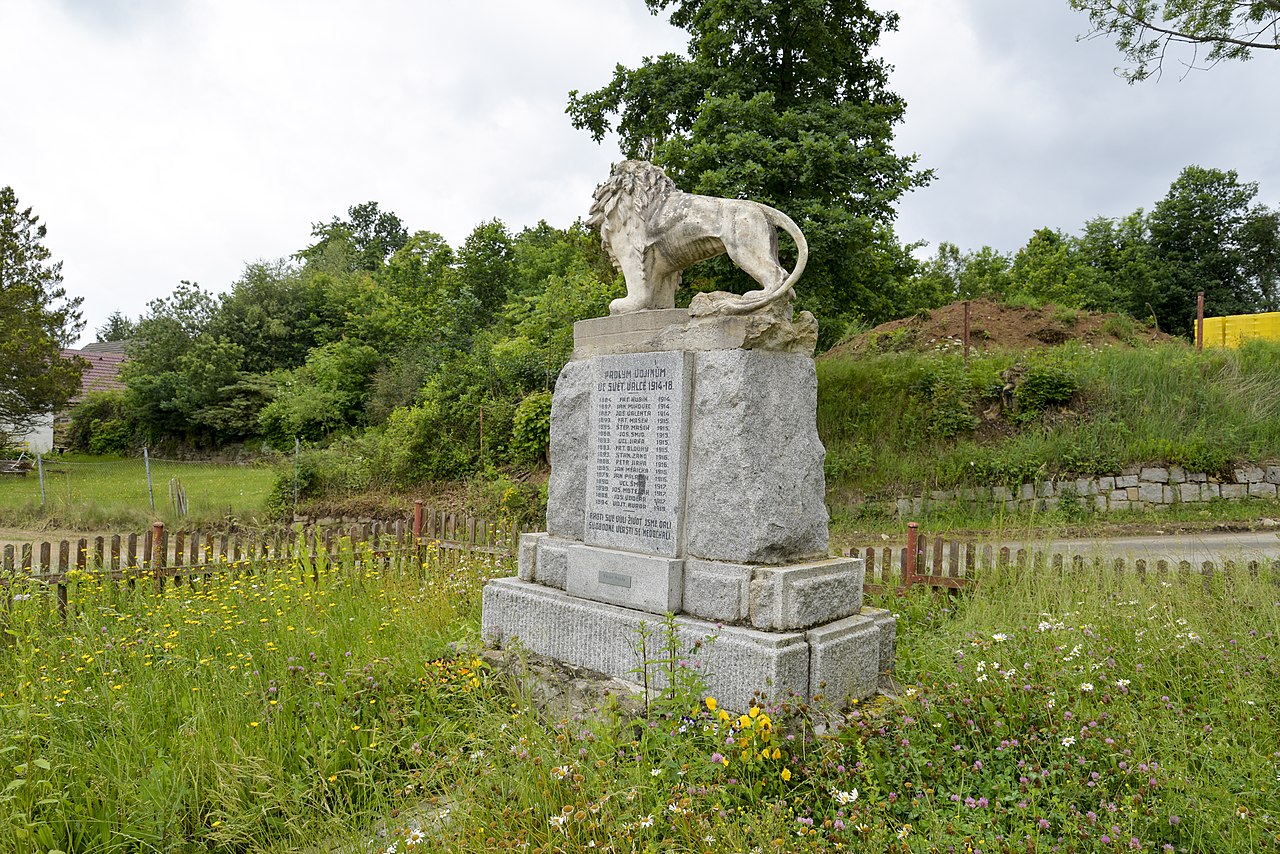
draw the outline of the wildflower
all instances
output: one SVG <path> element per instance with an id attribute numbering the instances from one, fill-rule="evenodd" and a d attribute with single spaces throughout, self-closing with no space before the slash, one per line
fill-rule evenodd
<path id="1" fill-rule="evenodd" d="M 560 766 L 552 767 L 552 775 L 558 780 L 563 780 L 568 774 L 570 769 L 568 765 L 564 765 Z"/>
<path id="2" fill-rule="evenodd" d="M 1089 682 L 1085 682 L 1080 684 L 1080 690 L 1084 692 L 1093 692 L 1094 688 L 1093 684 Z"/>
<path id="3" fill-rule="evenodd" d="M 1003 642 L 1009 639 L 1009 635 L 1002 632 L 998 632 L 992 635 L 992 639 L 999 643 L 999 642 Z"/>
<path id="4" fill-rule="evenodd" d="M 1076 739 L 1072 736 L 1068 736 L 1063 738 L 1061 743 L 1063 747 L 1070 747 L 1075 744 Z"/>
<path id="5" fill-rule="evenodd" d="M 654 822 L 654 816 L 651 814 L 640 819 L 639 824 L 640 828 L 649 828 L 653 826 Z"/>
<path id="6" fill-rule="evenodd" d="M 858 796 L 858 792 L 856 788 L 848 791 L 835 790 L 833 787 L 832 794 L 837 803 L 841 805 L 847 805 L 854 802 Z"/>
<path id="7" fill-rule="evenodd" d="M 903 825 L 897 832 L 897 837 L 899 840 L 903 840 L 907 839 L 911 832 L 912 828 L 911 824 L 908 823 Z"/>
<path id="8" fill-rule="evenodd" d="M 717 709 L 717 702 L 715 698 L 708 696 L 705 701 L 706 706 L 709 711 L 714 713 Z"/>
<path id="9" fill-rule="evenodd" d="M 559 828 L 563 826 L 567 820 L 567 815 L 556 815 L 549 818 L 549 824 L 553 827 Z"/>
<path id="10" fill-rule="evenodd" d="M 781 773 L 781 777 L 784 782 L 791 779 L 792 775 L 789 768 L 784 768 Z"/>
<path id="11" fill-rule="evenodd" d="M 656 777 L 660 776 L 661 772 L 660 768 L 653 768 L 650 772 L 651 777 Z"/>

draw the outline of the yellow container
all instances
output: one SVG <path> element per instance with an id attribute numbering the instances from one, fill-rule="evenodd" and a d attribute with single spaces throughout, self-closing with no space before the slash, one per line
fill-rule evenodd
<path id="1" fill-rule="evenodd" d="M 1218 347 L 1237 348 L 1244 339 L 1259 338 L 1280 340 L 1280 311 L 1254 314 L 1204 318 L 1203 347 Z"/>

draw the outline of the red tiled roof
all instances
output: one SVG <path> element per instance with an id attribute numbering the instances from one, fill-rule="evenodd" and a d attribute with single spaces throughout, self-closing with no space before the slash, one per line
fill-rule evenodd
<path id="1" fill-rule="evenodd" d="M 122 390 L 126 387 L 119 377 L 121 365 L 128 360 L 124 353 L 100 352 L 85 350 L 63 349 L 63 356 L 83 358 L 88 364 L 82 376 L 81 388 L 79 393 L 71 398 L 70 404 L 78 403 L 91 391 Z"/>

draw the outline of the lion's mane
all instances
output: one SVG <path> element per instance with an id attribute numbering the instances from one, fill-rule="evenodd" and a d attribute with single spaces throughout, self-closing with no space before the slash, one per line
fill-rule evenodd
<path id="1" fill-rule="evenodd" d="M 672 194 L 681 192 L 676 185 L 661 168 L 646 161 L 636 160 L 627 160 L 617 166 L 606 181 L 598 186 L 593 196 L 593 202 L 589 212 L 588 225 L 599 229 L 603 243 L 607 247 L 611 244 L 610 233 L 618 206 L 629 204 L 631 215 L 643 221 L 654 204 Z"/>

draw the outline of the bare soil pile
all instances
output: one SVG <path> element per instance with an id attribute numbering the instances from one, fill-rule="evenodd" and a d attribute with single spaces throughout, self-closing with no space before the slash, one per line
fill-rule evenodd
<path id="1" fill-rule="evenodd" d="M 1094 345 L 1115 344 L 1137 345 L 1172 340 L 1173 336 L 1146 327 L 1123 315 L 1095 313 L 1066 309 L 1049 304 L 1039 308 L 1006 305 L 990 298 L 970 300 L 970 346 L 975 350 L 1002 349 L 1022 350 L 1061 344 L 1072 340 Z M 952 351 L 963 349 L 964 301 L 959 301 L 943 307 L 921 311 L 912 316 L 885 323 L 841 343 L 827 353 L 827 358 L 873 352 L 910 350 L 921 351 Z"/>

